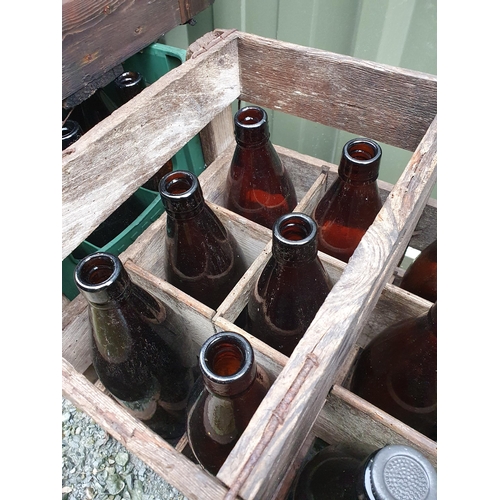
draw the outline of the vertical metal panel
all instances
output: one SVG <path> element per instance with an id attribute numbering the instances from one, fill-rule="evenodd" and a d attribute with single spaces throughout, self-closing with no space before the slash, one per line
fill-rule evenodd
<path id="1" fill-rule="evenodd" d="M 365 59 L 433 74 L 437 72 L 437 0 L 310 0 L 306 2 L 302 0 L 215 0 L 214 4 L 196 17 L 197 24 L 193 26 L 180 26 L 165 35 L 165 43 L 184 48 L 208 31 L 217 28 L 236 29 L 259 35 Z M 338 164 L 342 147 L 354 135 L 315 123 L 270 110 L 271 134 L 274 143 Z M 383 153 L 380 178 L 395 184 L 412 154 L 382 143 Z M 430 196 L 437 197 L 436 186 Z"/>

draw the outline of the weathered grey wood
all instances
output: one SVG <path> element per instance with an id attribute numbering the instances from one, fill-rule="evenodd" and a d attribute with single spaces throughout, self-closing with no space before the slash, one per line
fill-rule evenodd
<path id="1" fill-rule="evenodd" d="M 141 422 L 133 417 L 122 407 L 111 398 L 99 390 L 82 375 L 76 371 L 70 363 L 62 358 L 62 391 L 64 396 L 78 408 L 83 411 L 108 433 L 136 456 L 147 464 L 161 477 L 192 499 L 216 500 L 223 499 L 227 489 L 224 485 L 180 453 Z"/>
<path id="2" fill-rule="evenodd" d="M 217 51 L 206 52 L 174 69 L 149 86 L 135 98 L 119 108 L 87 133 L 78 141 L 63 152 L 62 179 L 63 247 L 62 258 L 66 256 L 141 185 L 147 180 L 211 120 L 228 106 L 240 93 L 237 42 L 230 38 L 221 40 Z"/>
<path id="3" fill-rule="evenodd" d="M 370 315 L 383 288 L 400 258 L 405 245 L 409 240 L 427 200 L 436 177 L 436 133 L 437 125 L 435 120 L 422 140 L 399 181 L 395 186 L 376 219 L 363 238 L 339 280 L 330 293 L 301 341 L 217 476 L 231 488 L 227 499 L 240 495 L 247 500 L 269 496 L 307 436 L 309 423 L 315 420 L 321 409 L 334 377 L 348 355 L 358 334 Z"/>
<path id="4" fill-rule="evenodd" d="M 118 1 L 90 0 L 62 0 L 62 100 L 88 85 L 94 80 L 135 54 L 175 27 L 186 22 L 197 14 L 211 5 L 214 0 L 158 0 L 150 2 L 140 2 L 133 0 Z"/>
<path id="5" fill-rule="evenodd" d="M 353 133 L 363 135 L 385 143 L 411 151 L 415 150 L 437 112 L 437 78 L 431 75 L 354 58 L 321 50 L 259 37 L 245 33 L 239 33 L 239 49 L 241 72 L 241 99 L 247 101 Z"/>
<path id="6" fill-rule="evenodd" d="M 398 444 L 409 445 L 422 452 L 431 462 L 435 467 L 437 460 L 437 444 L 433 441 L 350 392 L 341 386 L 335 385 L 332 389 L 322 410 L 315 424 L 314 431 L 317 436 L 331 444 L 341 442 L 358 442 L 380 447 L 389 444 Z"/>

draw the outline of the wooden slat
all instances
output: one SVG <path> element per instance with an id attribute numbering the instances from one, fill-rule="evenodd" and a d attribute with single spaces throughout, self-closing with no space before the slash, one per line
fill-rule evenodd
<path id="1" fill-rule="evenodd" d="M 242 100 L 360 135 L 364 135 L 378 141 L 411 151 L 415 150 L 437 112 L 437 78 L 432 75 L 367 61 L 325 51 L 239 32 L 239 48 L 241 71 Z"/>
<path id="2" fill-rule="evenodd" d="M 94 80 L 135 54 L 164 34 L 210 6 L 214 0 L 157 0 L 150 2 L 141 2 L 134 0 L 115 1 L 95 0 L 62 0 L 62 100 L 88 85 Z"/>
<path id="3" fill-rule="evenodd" d="M 217 51 L 206 52 L 169 72 L 88 132 L 78 141 L 63 152 L 62 178 L 63 244 L 63 259 L 140 186 L 147 180 L 211 120 L 237 98 L 240 92 L 238 58 L 236 41 L 230 37 L 219 42 Z"/>
<path id="4" fill-rule="evenodd" d="M 217 476 L 230 487 L 229 499 L 241 496 L 246 500 L 269 497 L 277 485 L 291 460 L 306 439 L 310 424 L 319 414 L 334 377 L 348 355 L 362 327 L 366 322 L 413 232 L 415 226 L 428 198 L 436 177 L 437 154 L 436 150 L 437 118 L 426 134 L 375 221 L 366 233 L 340 278 L 326 299 L 306 333 L 230 455 Z"/>
<path id="5" fill-rule="evenodd" d="M 141 422 L 133 417 L 123 408 L 111 398 L 97 388 L 82 375 L 76 371 L 70 363 L 62 358 L 62 394 L 79 409 L 83 411 L 108 433 L 136 456 L 143 461 L 162 478 L 192 499 L 217 500 L 223 498 L 227 489 L 221 482 L 194 464 Z"/>

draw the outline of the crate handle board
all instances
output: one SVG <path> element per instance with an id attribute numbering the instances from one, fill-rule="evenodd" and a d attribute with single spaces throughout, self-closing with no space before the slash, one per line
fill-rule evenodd
<path id="1" fill-rule="evenodd" d="M 235 499 L 238 495 L 247 500 L 269 498 L 287 468 L 290 458 L 294 456 L 306 438 L 314 421 L 321 410 L 337 370 L 341 366 L 378 299 L 411 236 L 435 182 L 437 173 L 437 116 L 435 118 L 374 222 L 365 235 L 339 280 L 328 296 L 305 334 L 220 471 L 216 476 L 231 488 L 225 500 Z M 331 317 L 331 311 L 343 311 L 339 315 Z"/>

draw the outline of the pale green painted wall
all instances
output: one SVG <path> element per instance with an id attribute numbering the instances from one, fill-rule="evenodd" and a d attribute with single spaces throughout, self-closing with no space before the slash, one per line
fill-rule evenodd
<path id="1" fill-rule="evenodd" d="M 169 45 L 184 48 L 207 32 L 216 28 L 235 29 L 275 39 L 289 42 L 437 75 L 437 0 L 215 0 L 214 4 L 196 17 L 197 25 L 179 26 L 164 36 L 164 42 Z M 275 111 L 270 111 L 271 136 L 274 143 L 331 162 L 338 163 L 343 144 L 354 135 Z M 412 153 L 381 143 L 383 151 L 380 179 L 393 183 L 397 182 Z M 437 199 L 437 186 L 431 196 Z"/>

